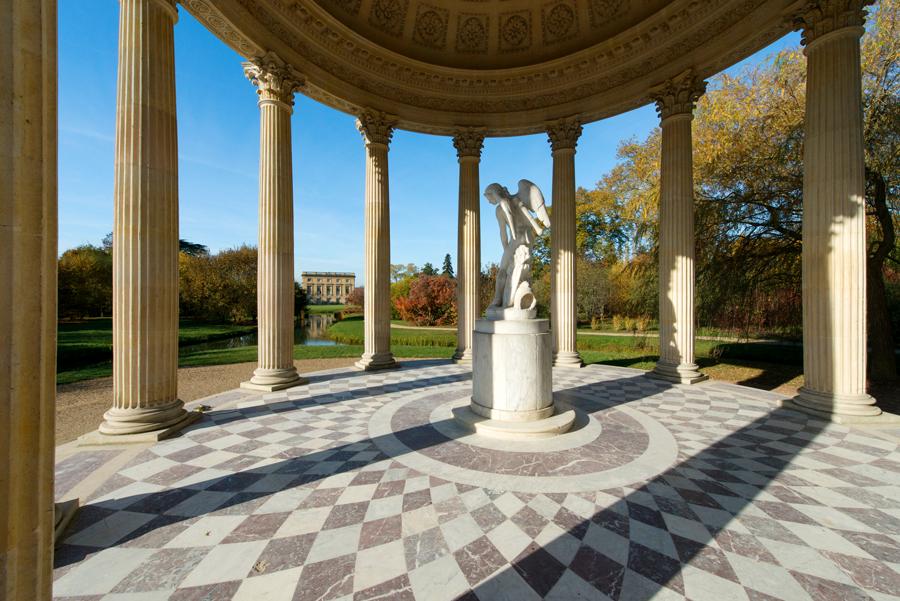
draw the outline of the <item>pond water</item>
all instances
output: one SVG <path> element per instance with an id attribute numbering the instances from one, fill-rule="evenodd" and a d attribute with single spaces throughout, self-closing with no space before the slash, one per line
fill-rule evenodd
<path id="1" fill-rule="evenodd" d="M 335 320 L 334 314 L 311 314 L 306 316 L 304 323 L 296 328 L 294 334 L 294 344 L 310 346 L 333 346 L 337 344 L 332 340 L 326 338 L 326 330 Z M 257 333 L 253 333 L 237 336 L 230 338 L 190 345 L 181 348 L 183 350 L 200 351 L 236 348 L 256 345 L 258 340 Z"/>

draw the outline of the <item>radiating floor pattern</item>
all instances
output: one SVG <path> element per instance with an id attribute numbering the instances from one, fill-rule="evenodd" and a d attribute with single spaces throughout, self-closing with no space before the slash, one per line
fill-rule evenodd
<path id="1" fill-rule="evenodd" d="M 215 408 L 181 436 L 140 449 L 81 448 L 58 463 L 58 497 L 81 493 L 83 506 L 57 549 L 54 594 L 59 600 L 343 600 L 540 599 L 843 600 L 900 598 L 900 441 L 895 432 L 875 432 L 828 424 L 778 407 L 776 395 L 726 384 L 669 385 L 629 369 L 600 366 L 554 372 L 557 401 L 577 410 L 576 431 L 554 439 L 516 443 L 467 434 L 452 421 L 451 408 L 468 402 L 472 374 L 465 368 L 442 362 L 426 362 L 379 375 L 340 369 L 313 375 L 309 385 L 266 395 L 232 391 L 204 401 Z M 83 492 L 93 477 L 94 492 Z"/>

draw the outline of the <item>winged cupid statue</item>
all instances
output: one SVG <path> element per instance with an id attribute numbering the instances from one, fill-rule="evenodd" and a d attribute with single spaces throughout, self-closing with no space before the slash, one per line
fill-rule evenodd
<path id="1" fill-rule="evenodd" d="M 503 253 L 497 276 L 494 298 L 487 312 L 488 318 L 496 319 L 509 318 L 532 318 L 536 316 L 536 300 L 531 287 L 531 257 L 533 242 L 551 224 L 542 192 L 535 184 L 528 180 L 523 179 L 518 182 L 518 193 L 512 196 L 507 188 L 497 183 L 490 184 L 486 189 L 484 195 L 491 204 L 496 205 L 496 215 L 500 231 Z"/>

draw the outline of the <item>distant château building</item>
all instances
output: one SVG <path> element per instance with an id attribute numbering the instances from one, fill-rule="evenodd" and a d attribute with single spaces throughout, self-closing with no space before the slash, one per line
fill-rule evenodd
<path id="1" fill-rule="evenodd" d="M 301 272 L 301 285 L 307 293 L 310 304 L 346 303 L 349 295 L 355 287 L 355 273 L 337 272 Z"/>

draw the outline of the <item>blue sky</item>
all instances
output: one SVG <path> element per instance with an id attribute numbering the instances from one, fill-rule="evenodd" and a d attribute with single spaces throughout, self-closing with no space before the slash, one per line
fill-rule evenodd
<path id="1" fill-rule="evenodd" d="M 241 58 L 179 6 L 180 19 L 175 28 L 179 153 L 180 237 L 209 246 L 212 251 L 256 242 L 259 124 L 255 90 L 241 72 Z M 98 243 L 112 228 L 118 0 L 59 0 L 59 252 L 81 244 Z M 352 271 L 361 277 L 363 264 L 364 147 L 352 117 L 297 94 L 292 126 L 293 136 L 296 274 L 302 271 Z M 457 214 L 458 166 L 450 138 L 396 131 L 390 151 L 391 253 L 392 263 L 439 264 L 448 251 L 455 258 Z M 495 181 L 511 187 L 522 177 L 535 181 L 550 200 L 551 160 L 546 135 L 487 139 L 481 162 L 481 188 Z M 579 186 L 590 187 L 614 165 L 617 143 L 632 136 L 643 138 L 658 123 L 655 111 L 650 105 L 585 127 L 576 153 L 576 179 Z M 482 202 L 482 262 L 498 261 L 501 251 L 492 214 Z M 741 64 L 752 63 L 784 47 L 799 45 L 799 36 L 792 33 Z"/>

